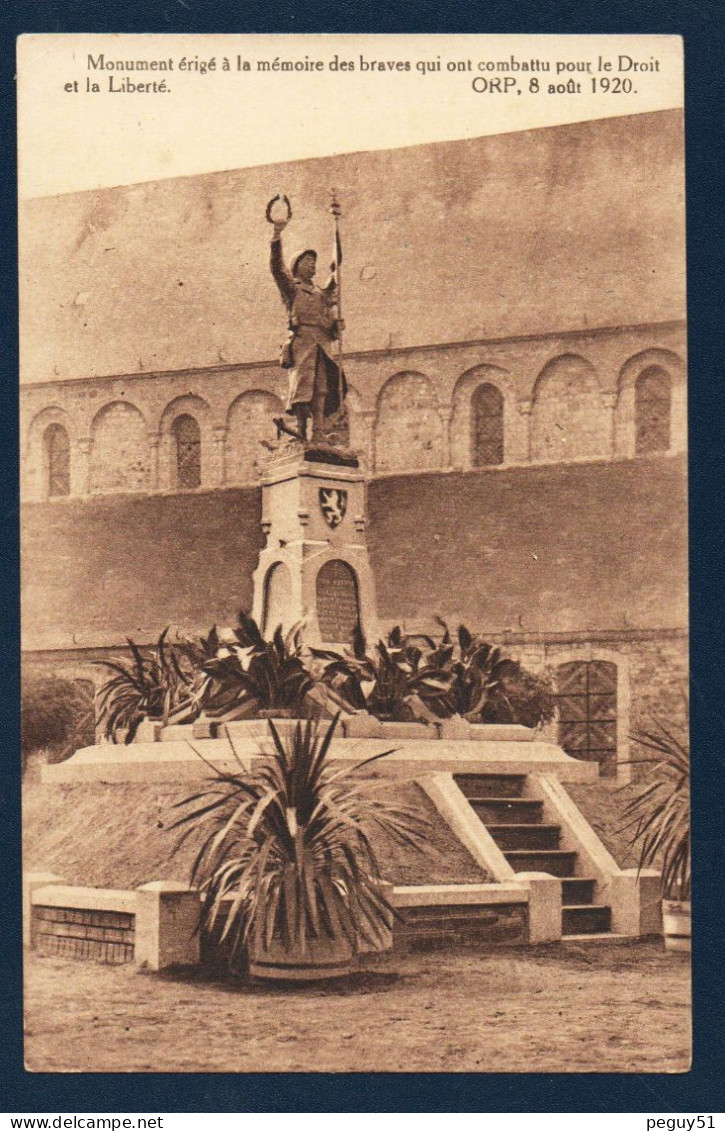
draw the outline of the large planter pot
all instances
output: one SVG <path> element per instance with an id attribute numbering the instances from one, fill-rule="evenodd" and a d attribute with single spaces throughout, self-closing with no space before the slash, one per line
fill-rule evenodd
<path id="1" fill-rule="evenodd" d="M 297 948 L 286 950 L 279 940 L 274 939 L 269 947 L 255 941 L 249 948 L 249 972 L 252 977 L 269 980 L 306 982 L 346 976 L 355 969 L 358 959 L 346 939 L 321 938 L 309 940 L 304 954 Z"/>
<path id="2" fill-rule="evenodd" d="M 359 941 L 357 954 L 345 938 L 332 938 L 325 936 L 309 940 L 304 955 L 296 947 L 286 950 L 278 938 L 273 939 L 269 947 L 253 936 L 249 948 L 249 972 L 253 977 L 268 980 L 307 982 L 347 976 L 358 968 L 362 954 L 380 953 L 391 948 L 393 940 L 392 914 L 379 945 L 375 946 Z M 389 899 L 392 894 L 392 885 L 386 882 L 381 885 Z"/>
<path id="3" fill-rule="evenodd" d="M 666 949 L 674 951 L 691 952 L 691 903 L 687 901 L 681 901 L 663 900 L 663 930 Z"/>

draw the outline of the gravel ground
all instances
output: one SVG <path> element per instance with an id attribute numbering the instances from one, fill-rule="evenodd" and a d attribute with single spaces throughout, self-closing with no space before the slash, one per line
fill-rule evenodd
<path id="1" fill-rule="evenodd" d="M 29 1071 L 251 1072 L 278 1071 L 682 1072 L 688 1070 L 690 1053 L 690 976 L 688 956 L 666 953 L 660 944 L 649 942 L 618 946 L 588 945 L 483 951 L 474 949 L 381 956 L 367 971 L 325 986 L 284 989 L 199 975 L 151 975 L 124 968 L 29 956 L 26 965 L 26 1065 Z"/>

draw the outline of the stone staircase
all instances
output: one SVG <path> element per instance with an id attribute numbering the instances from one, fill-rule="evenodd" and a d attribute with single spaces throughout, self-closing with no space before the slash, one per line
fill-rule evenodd
<path id="1" fill-rule="evenodd" d="M 515 872 L 544 872 L 561 879 L 562 895 L 562 938 L 588 937 L 611 934 L 611 907 L 593 903 L 597 879 L 579 873 L 578 852 L 560 848 L 561 830 L 559 825 L 543 823 L 543 801 L 524 796 L 527 774 L 487 773 L 479 774 L 454 775 L 457 785 Z"/>

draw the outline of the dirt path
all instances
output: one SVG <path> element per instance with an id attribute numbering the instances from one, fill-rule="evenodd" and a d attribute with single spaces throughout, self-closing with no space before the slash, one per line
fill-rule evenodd
<path id="1" fill-rule="evenodd" d="M 690 974 L 687 956 L 665 953 L 657 943 L 559 948 L 391 955 L 376 960 L 374 968 L 341 985 L 288 990 L 193 977 L 162 977 L 135 972 L 133 967 L 110 967 L 30 956 L 26 966 L 26 1065 L 30 1071 L 393 1071 L 676 1072 L 688 1069 L 690 1042 Z"/>

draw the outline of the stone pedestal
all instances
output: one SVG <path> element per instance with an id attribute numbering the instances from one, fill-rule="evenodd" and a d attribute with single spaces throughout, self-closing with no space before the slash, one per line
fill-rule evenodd
<path id="1" fill-rule="evenodd" d="M 254 578 L 254 618 L 268 639 L 280 623 L 285 631 L 304 620 L 304 641 L 314 645 L 349 645 L 358 621 L 369 645 L 378 640 L 375 593 L 366 540 L 364 479 L 355 457 L 343 452 L 292 444 L 288 458 L 280 460 L 269 469 L 262 486 L 262 527 L 266 540 Z"/>

